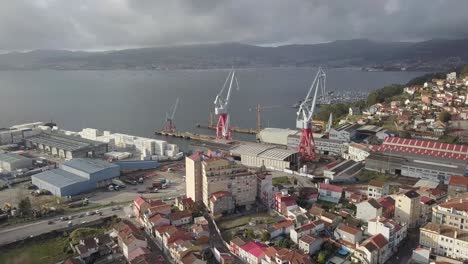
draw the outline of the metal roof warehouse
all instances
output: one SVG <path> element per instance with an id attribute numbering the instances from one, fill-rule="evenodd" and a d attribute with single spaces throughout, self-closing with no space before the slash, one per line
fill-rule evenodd
<path id="1" fill-rule="evenodd" d="M 297 164 L 298 160 L 298 152 L 293 150 L 283 149 L 276 146 L 270 145 L 258 144 L 252 143 L 247 144 L 243 144 L 232 149 L 231 150 L 231 155 L 241 157 L 241 163 L 247 166 L 254 167 L 259 167 L 264 166 L 268 168 L 277 169 L 289 169 Z"/>

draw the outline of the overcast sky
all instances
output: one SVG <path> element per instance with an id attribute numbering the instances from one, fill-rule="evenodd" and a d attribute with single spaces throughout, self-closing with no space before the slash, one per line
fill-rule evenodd
<path id="1" fill-rule="evenodd" d="M 468 38 L 468 0 L 230 0 L 23 0 L 0 0 L 0 50 L 61 49 L 75 49 L 96 50 L 198 43 L 237 42 L 262 45 L 273 45 L 295 43 L 314 43 L 331 41 L 339 39 L 369 38 L 374 40 L 413 41 L 437 38 Z"/>

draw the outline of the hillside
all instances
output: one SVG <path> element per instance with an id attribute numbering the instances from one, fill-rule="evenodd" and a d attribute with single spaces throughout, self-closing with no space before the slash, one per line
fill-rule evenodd
<path id="1" fill-rule="evenodd" d="M 321 65 L 329 67 L 353 67 L 374 68 L 386 70 L 395 70 L 403 67 L 409 70 L 443 70 L 468 64 L 468 39 L 456 40 L 434 40 L 413 43 L 407 42 L 379 42 L 363 39 L 334 41 L 328 43 L 304 45 L 288 45 L 276 47 L 264 47 L 235 43 L 212 44 L 146 48 L 121 50 L 101 52 L 76 52 L 60 50 L 39 50 L 23 53 L 10 53 L 0 55 L 0 70 L 21 69 L 53 69 L 72 70 L 79 69 L 94 70 L 127 69 L 200 69 L 234 67 L 267 67 L 290 66 L 314 66 Z"/>

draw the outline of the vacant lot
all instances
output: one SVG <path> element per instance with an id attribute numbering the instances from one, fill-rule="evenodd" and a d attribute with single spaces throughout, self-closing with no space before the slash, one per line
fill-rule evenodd
<path id="1" fill-rule="evenodd" d="M 56 263 L 64 259 L 69 255 L 67 251 L 69 243 L 68 238 L 62 237 L 41 241 L 40 243 L 36 242 L 29 242 L 26 244 L 12 250 L 4 251 L 3 249 L 0 253 L 0 263 L 11 264 L 20 264 L 24 263 L 33 264 Z"/>
<path id="2" fill-rule="evenodd" d="M 245 226 L 249 224 L 249 222 L 255 221 L 257 223 L 261 223 L 270 224 L 275 222 L 275 217 L 267 213 L 262 213 L 260 214 L 245 216 L 238 217 L 231 219 L 218 221 L 217 223 L 220 229 L 223 230 L 227 230 L 232 229 L 238 227 Z"/>

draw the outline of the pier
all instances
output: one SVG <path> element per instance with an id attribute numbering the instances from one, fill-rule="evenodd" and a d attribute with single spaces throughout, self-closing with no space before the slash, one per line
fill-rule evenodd
<path id="1" fill-rule="evenodd" d="M 232 126 L 231 131 L 239 133 L 250 134 L 256 134 L 258 133 L 258 129 L 248 128 L 233 127 Z M 200 124 L 196 124 L 196 127 L 201 128 L 210 129 L 215 130 L 217 128 L 214 126 L 212 126 Z"/>

